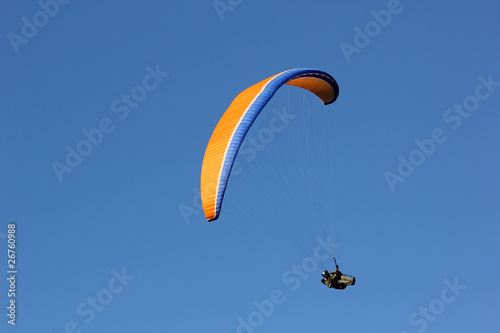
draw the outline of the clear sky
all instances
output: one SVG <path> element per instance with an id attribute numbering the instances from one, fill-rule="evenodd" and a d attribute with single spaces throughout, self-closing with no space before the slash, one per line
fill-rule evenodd
<path id="1" fill-rule="evenodd" d="M 498 282 L 500 171 L 500 45 L 498 40 L 500 4 L 495 1 L 252 1 L 248 0 L 186 1 L 1 1 L 0 124 L 1 217 L 0 222 L 0 332 L 318 332 L 331 329 L 343 332 L 497 332 L 500 289 Z M 317 68 L 333 75 L 341 88 L 337 102 L 324 108 L 314 96 L 295 87 L 285 87 L 265 109 L 249 133 L 255 139 L 240 156 L 238 174 L 231 177 L 220 220 L 206 223 L 199 202 L 199 180 L 204 151 L 215 125 L 238 92 L 278 72 L 295 67 Z M 327 242 L 333 242 L 342 272 L 356 276 L 356 285 L 343 291 L 330 290 L 320 283 L 322 268 L 333 268 Z M 8 224 L 16 223 L 15 297 L 9 297 Z M 15 327 L 7 322 L 10 300 L 15 300 Z"/>

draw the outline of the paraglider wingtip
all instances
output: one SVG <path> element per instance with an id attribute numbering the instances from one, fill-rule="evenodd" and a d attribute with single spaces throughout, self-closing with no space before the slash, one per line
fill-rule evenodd
<path id="1" fill-rule="evenodd" d="M 329 105 L 335 102 L 338 96 L 334 96 L 336 97 L 331 100 L 324 102 L 325 107 L 327 105 Z"/>
<path id="2" fill-rule="evenodd" d="M 324 102 L 324 104 L 325 106 L 333 103 L 337 100 L 338 96 L 338 92 L 331 100 Z"/>

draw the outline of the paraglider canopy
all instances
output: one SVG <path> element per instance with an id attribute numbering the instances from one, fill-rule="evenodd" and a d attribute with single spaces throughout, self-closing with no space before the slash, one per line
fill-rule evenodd
<path id="1" fill-rule="evenodd" d="M 218 123 L 211 137 L 206 150 L 203 162 L 201 176 L 201 196 L 204 213 L 207 220 L 212 221 L 218 218 L 227 184 L 236 156 L 246 134 L 261 111 L 281 86 L 285 84 L 300 87 L 313 93 L 320 98 L 325 105 L 332 103 L 337 99 L 339 91 L 338 84 L 332 76 L 322 71 L 306 68 L 297 68 L 285 71 L 270 77 L 244 90 L 235 98 Z"/>

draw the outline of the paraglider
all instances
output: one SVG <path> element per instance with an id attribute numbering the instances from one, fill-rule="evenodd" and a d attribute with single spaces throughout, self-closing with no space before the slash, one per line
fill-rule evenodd
<path id="1" fill-rule="evenodd" d="M 221 118 L 212 134 L 206 149 L 202 165 L 200 186 L 202 205 L 205 214 L 205 218 L 209 221 L 217 220 L 220 214 L 224 195 L 235 159 L 246 135 L 257 117 L 280 87 L 285 84 L 300 87 L 313 93 L 326 105 L 333 103 L 338 98 L 339 88 L 337 83 L 333 77 L 327 73 L 322 71 L 308 68 L 296 68 L 279 73 L 247 88 L 237 95 Z M 322 283 L 333 289 L 344 289 L 349 285 L 355 285 L 355 279 L 341 273 L 335 260 L 336 270 L 330 274 L 326 269 L 323 273 Z"/>
<path id="2" fill-rule="evenodd" d="M 245 136 L 258 115 L 280 87 L 285 84 L 303 88 L 315 94 L 326 105 L 333 103 L 337 99 L 339 91 L 338 84 L 332 76 L 325 72 L 307 68 L 297 68 L 288 70 L 272 76 L 244 90 L 235 98 L 218 123 L 208 143 L 203 162 L 201 174 L 201 200 L 206 219 L 210 221 L 216 220 L 219 216 L 227 184 L 236 156 Z"/>
<path id="3" fill-rule="evenodd" d="M 355 285 L 356 280 L 355 277 L 351 277 L 343 274 L 339 269 L 335 257 L 334 258 L 336 269 L 334 272 L 328 272 L 328 270 L 323 271 L 322 274 L 323 278 L 321 282 L 331 288 L 343 290 L 349 285 Z"/>

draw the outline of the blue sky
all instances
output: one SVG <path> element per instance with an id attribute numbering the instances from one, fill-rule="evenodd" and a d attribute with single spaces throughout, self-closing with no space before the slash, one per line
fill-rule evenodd
<path id="1" fill-rule="evenodd" d="M 334 329 L 349 332 L 491 332 L 498 328 L 498 255 L 500 177 L 499 164 L 500 49 L 497 36 L 499 4 L 493 1 L 217 1 L 2 1 L 0 82 L 2 94 L 0 128 L 1 178 L 0 267 L 7 278 L 7 224 L 16 222 L 16 326 L 7 323 L 9 281 L 0 282 L 1 332 L 312 332 Z M 239 157 L 240 172 L 230 179 L 220 220 L 212 223 L 205 222 L 197 194 L 204 151 L 215 125 L 237 92 L 283 70 L 297 67 L 317 68 L 335 76 L 341 91 L 337 102 L 324 108 L 315 97 L 294 87 L 283 87 L 262 113 L 249 134 L 266 141 L 262 149 L 246 144 L 255 151 Z M 332 268 L 327 241 L 332 241 L 342 270 L 357 277 L 356 285 L 338 293 L 319 283 L 322 268 Z M 276 110 L 294 115 L 282 130 L 268 132 Z"/>

